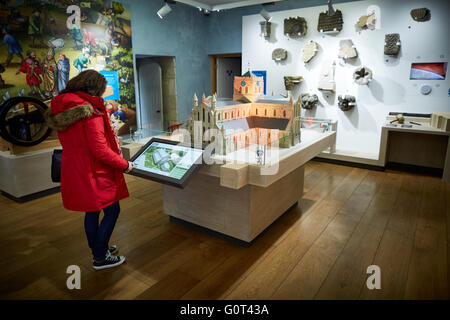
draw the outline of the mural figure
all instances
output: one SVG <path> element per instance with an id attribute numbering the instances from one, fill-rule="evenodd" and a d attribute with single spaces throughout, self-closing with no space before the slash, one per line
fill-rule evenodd
<path id="1" fill-rule="evenodd" d="M 76 60 L 74 62 L 74 67 L 77 68 L 78 72 L 79 73 L 80 73 L 88 67 L 87 64 L 90 63 L 90 54 L 87 52 L 83 52 L 85 53 L 80 54 Z"/>
<path id="2" fill-rule="evenodd" d="M 13 35 L 9 32 L 8 28 L 4 27 L 3 27 L 1 31 L 4 36 L 3 40 L 1 44 L 3 45 L 7 44 L 8 46 L 8 55 L 6 59 L 5 66 L 8 67 L 12 60 L 14 55 L 16 55 L 21 59 L 21 63 L 24 59 L 24 58 L 22 54 L 22 48 L 19 43 Z"/>
<path id="3" fill-rule="evenodd" d="M 40 15 L 41 15 L 41 10 L 39 9 L 35 9 L 32 13 L 29 18 L 29 21 L 28 34 L 31 39 L 32 44 L 29 46 L 32 48 L 44 48 L 46 47 L 44 43 L 43 42 L 43 22 Z M 36 40 L 38 40 L 40 44 L 36 44 Z"/>
<path id="4" fill-rule="evenodd" d="M 82 30 L 83 36 L 82 41 L 83 39 L 84 48 L 91 54 L 93 54 L 95 49 L 97 48 L 97 43 L 94 35 L 92 32 L 88 31 L 85 29 Z"/>
<path id="5" fill-rule="evenodd" d="M 52 97 L 56 95 L 56 63 L 54 57 L 55 54 L 53 49 L 49 49 L 46 57 L 43 64 L 43 78 L 45 95 L 48 97 Z"/>
<path id="6" fill-rule="evenodd" d="M 59 59 L 57 65 L 57 91 L 60 92 L 65 89 L 66 86 L 69 80 L 70 66 L 70 62 L 68 58 L 63 54 L 59 54 Z"/>
<path id="7" fill-rule="evenodd" d="M 42 82 L 41 76 L 42 72 L 42 68 L 39 62 L 36 57 L 36 53 L 33 51 L 27 51 L 27 58 L 23 62 L 21 67 L 16 73 L 17 76 L 21 72 L 26 74 L 26 82 L 30 89 L 30 94 L 33 95 L 39 94 L 42 99 L 45 99 L 45 96 L 41 93 L 40 85 Z"/>
<path id="8" fill-rule="evenodd" d="M 124 122 L 127 122 L 127 119 L 125 111 L 123 110 L 121 105 L 119 103 L 118 108 L 113 114 L 115 118 L 120 120 Z"/>
<path id="9" fill-rule="evenodd" d="M 79 27 L 75 24 L 73 24 L 69 34 L 71 35 L 74 45 L 74 47 L 72 48 L 79 50 L 83 47 L 83 36 L 80 31 Z"/>

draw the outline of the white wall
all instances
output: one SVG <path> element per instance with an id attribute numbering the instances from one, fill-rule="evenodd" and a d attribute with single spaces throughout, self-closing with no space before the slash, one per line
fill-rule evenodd
<path id="1" fill-rule="evenodd" d="M 270 41 L 260 35 L 260 22 L 264 19 L 259 15 L 243 16 L 242 71 L 246 72 L 249 64 L 252 70 L 267 70 L 267 93 L 285 94 L 283 76 L 303 76 L 303 81 L 293 93 L 295 99 L 303 92 L 317 93 L 320 103 L 313 111 L 302 110 L 302 115 L 338 120 L 337 148 L 338 152 L 377 159 L 379 150 L 381 127 L 389 111 L 430 113 L 434 111 L 450 111 L 450 71 L 448 66 L 446 80 L 436 81 L 409 80 L 411 62 L 450 62 L 450 16 L 450 0 L 373 0 L 336 4 L 333 7 L 342 11 L 344 21 L 343 30 L 336 35 L 322 35 L 317 30 L 318 14 L 327 10 L 327 5 L 276 12 L 272 12 L 272 33 Z M 325 94 L 317 90 L 318 78 L 322 62 L 330 59 L 336 59 L 336 95 Z M 298 39 L 291 39 L 283 34 L 283 22 L 286 17 L 305 17 L 309 28 L 305 37 Z M 378 5 L 381 10 L 380 29 L 357 31 L 356 24 L 360 16 L 367 13 L 367 8 L 372 5 Z M 353 62 L 341 65 L 338 57 L 339 43 L 341 39 L 351 39 L 358 50 L 358 58 Z M 400 53 L 397 58 L 384 56 L 384 36 L 388 33 L 399 33 L 402 45 Z M 362 64 L 373 70 L 374 80 L 367 86 L 361 86 L 353 83 L 352 76 L 353 70 Z M 301 53 L 304 43 L 314 39 L 319 45 L 319 53 L 305 66 L 301 60 Z M 339 109 L 337 98 L 339 94 L 351 94 L 357 97 L 357 106 L 350 111 L 344 112 Z M 415 22 L 410 15 L 410 9 L 425 7 L 431 9 L 431 20 L 426 22 Z M 278 47 L 288 50 L 288 60 L 277 63 L 271 59 L 271 52 Z M 420 95 L 419 88 L 424 82 L 433 86 L 433 92 L 427 96 Z"/>

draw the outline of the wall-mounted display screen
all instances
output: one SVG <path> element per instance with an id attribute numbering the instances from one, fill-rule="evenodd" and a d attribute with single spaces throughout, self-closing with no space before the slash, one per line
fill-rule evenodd
<path id="1" fill-rule="evenodd" d="M 410 76 L 410 80 L 444 80 L 446 77 L 446 73 L 448 62 L 435 62 L 433 63 L 412 63 L 411 66 Z"/>
<path id="2" fill-rule="evenodd" d="M 203 150 L 183 145 L 176 141 L 153 138 L 130 160 L 134 163 L 134 167 L 130 174 L 138 176 L 159 182 L 173 185 L 182 188 L 186 185 L 189 178 L 202 163 Z"/>

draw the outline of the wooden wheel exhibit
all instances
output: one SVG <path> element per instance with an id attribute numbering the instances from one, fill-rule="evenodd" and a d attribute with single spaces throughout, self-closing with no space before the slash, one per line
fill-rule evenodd
<path id="1" fill-rule="evenodd" d="M 13 144 L 23 146 L 33 146 L 38 144 L 45 140 L 50 135 L 51 130 L 46 123 L 44 115 L 47 109 L 47 105 L 43 102 L 37 99 L 30 97 L 15 97 L 5 101 L 4 103 L 0 105 L 0 136 L 5 140 Z"/>

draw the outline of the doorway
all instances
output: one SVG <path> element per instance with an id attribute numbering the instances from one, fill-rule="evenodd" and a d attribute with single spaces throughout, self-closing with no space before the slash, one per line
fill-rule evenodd
<path id="1" fill-rule="evenodd" d="M 159 131 L 167 131 L 171 123 L 177 121 L 176 81 L 175 76 L 175 58 L 164 56 L 141 56 L 136 58 L 136 63 L 138 76 L 139 104 L 139 120 L 140 128 L 145 129 Z"/>
<path id="2" fill-rule="evenodd" d="M 239 53 L 237 54 L 227 54 L 215 55 L 211 56 L 211 67 L 212 73 L 211 77 L 212 81 L 212 94 L 217 93 L 218 97 L 227 99 L 232 99 L 233 95 L 233 83 L 235 75 L 240 77 L 241 73 L 242 55 Z"/>

